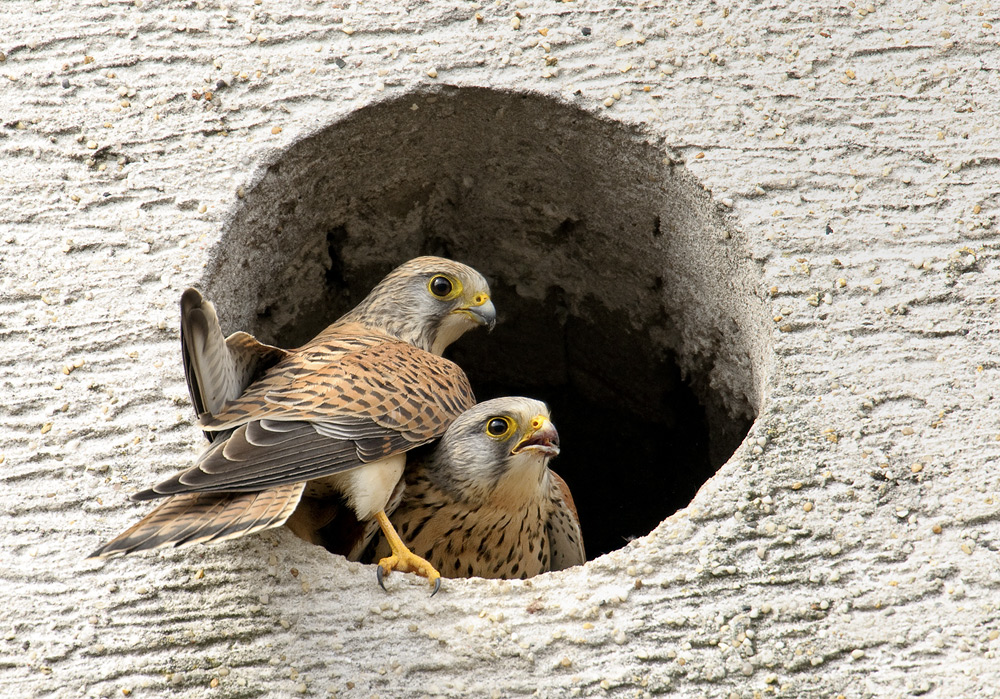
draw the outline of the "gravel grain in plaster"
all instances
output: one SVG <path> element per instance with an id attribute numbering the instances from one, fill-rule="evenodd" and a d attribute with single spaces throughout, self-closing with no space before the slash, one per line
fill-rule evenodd
<path id="1" fill-rule="evenodd" d="M 924 5 L 898 2 L 747 8 L 706 3 L 403 3 L 385 9 L 265 2 L 258 4 L 7 3 L 1 38 L 0 290 L 4 408 L 0 471 L 3 485 L 0 676 L 12 696 L 201 695 L 211 687 L 225 697 L 282 693 L 401 696 L 415 682 L 429 694 L 579 695 L 995 696 L 1000 485 L 997 393 L 997 67 L 996 8 L 985 2 Z M 140 515 L 125 494 L 186 463 L 198 447 L 177 354 L 176 300 L 184 286 L 199 281 L 253 178 L 286 147 L 357 110 L 432 84 L 529 90 L 663 139 L 670 155 L 725 208 L 762 272 L 774 365 L 759 418 L 744 444 L 690 505 L 646 536 L 581 568 L 524 582 L 451 581 L 432 604 L 422 586 L 395 579 L 387 596 L 372 584 L 370 569 L 326 556 L 282 531 L 211 547 L 98 563 L 81 560 L 96 544 Z"/>

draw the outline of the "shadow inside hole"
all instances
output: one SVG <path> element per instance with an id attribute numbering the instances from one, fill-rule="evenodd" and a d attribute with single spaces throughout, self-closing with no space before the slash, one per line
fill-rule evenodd
<path id="1" fill-rule="evenodd" d="M 545 400 L 552 408 L 564 449 L 551 466 L 568 481 L 580 512 L 588 558 L 618 548 L 629 539 L 645 534 L 689 500 L 743 440 L 759 410 L 772 354 L 760 273 L 699 184 L 646 136 L 546 97 L 473 88 L 443 88 L 369 106 L 291 146 L 264 170 L 247 193 L 210 265 L 206 287 L 222 308 L 237 307 L 230 329 L 252 329 L 263 340 L 286 346 L 298 346 L 356 304 L 392 267 L 420 254 L 442 255 L 473 265 L 489 279 L 500 320 L 494 333 L 468 333 L 446 353 L 465 369 L 480 400 L 503 395 L 525 395 Z"/>
<path id="2" fill-rule="evenodd" d="M 722 447 L 723 459 L 714 463 L 709 455 L 710 435 L 704 409 L 686 383 L 671 352 L 654 344 L 650 338 L 623 325 L 621 318 L 606 310 L 587 320 L 569 314 L 560 303 L 559 289 L 552 289 L 543 302 L 520 299 L 513 288 L 500 285 L 495 297 L 509 309 L 491 337 L 472 337 L 455 345 L 451 356 L 466 369 L 481 400 L 509 394 L 526 394 L 548 402 L 561 438 L 563 452 L 549 465 L 570 484 L 581 520 L 588 559 L 616 549 L 655 528 L 664 517 L 685 505 L 735 448 Z M 595 300 L 590 312 L 600 307 Z"/>
<path id="3" fill-rule="evenodd" d="M 658 345 L 645 334 L 629 328 L 618 314 L 603 309 L 595 298 L 588 304 L 590 319 L 572 316 L 558 287 L 552 287 L 543 301 L 521 298 L 511 284 L 491 282 L 491 291 L 501 319 L 493 333 L 472 330 L 451 346 L 445 354 L 464 368 L 480 401 L 507 395 L 526 395 L 547 402 L 561 436 L 562 454 L 549 464 L 571 487 L 582 523 L 588 560 L 615 549 L 655 528 L 665 516 L 685 506 L 701 486 L 733 452 L 753 421 L 745 419 L 726 435 L 711 434 L 704 408 L 683 376 L 672 352 Z M 387 261 L 365 275 L 365 282 L 346 286 L 337 243 L 340 237 L 335 230 L 329 237 L 331 261 L 326 301 L 328 317 L 319 314 L 288 329 L 286 347 L 302 344 L 363 299 L 365 295 L 396 263 Z M 447 254 L 437 243 L 414 254 Z"/>

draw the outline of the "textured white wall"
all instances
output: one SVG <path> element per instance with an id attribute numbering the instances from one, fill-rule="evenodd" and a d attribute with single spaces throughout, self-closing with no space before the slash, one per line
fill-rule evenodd
<path id="1" fill-rule="evenodd" d="M 0 685 L 12 696 L 201 696 L 214 685 L 219 696 L 305 694 L 382 695 L 560 695 L 796 696 L 996 696 L 1000 682 L 1000 498 L 997 337 L 1000 92 L 997 8 L 987 3 L 793 3 L 787 7 L 596 0 L 500 3 L 133 2 L 4 2 L 0 32 L 0 313 L 2 412 L 0 471 Z M 281 531 L 218 546 L 96 563 L 82 557 L 145 510 L 127 503 L 126 493 L 187 462 L 198 447 L 178 358 L 176 303 L 182 288 L 197 281 L 258 167 L 290 144 L 370 104 L 439 82 L 541 93 L 659 138 L 725 210 L 763 272 L 773 330 L 766 403 L 749 439 L 688 507 L 630 546 L 578 569 L 525 582 L 452 581 L 431 601 L 423 587 L 396 578 L 387 595 L 374 586 L 372 569 L 333 558 Z"/>

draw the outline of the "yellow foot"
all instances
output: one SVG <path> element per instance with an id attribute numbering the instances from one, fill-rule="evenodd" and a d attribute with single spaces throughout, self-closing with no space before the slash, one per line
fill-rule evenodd
<path id="1" fill-rule="evenodd" d="M 429 562 L 407 550 L 405 556 L 393 555 L 380 560 L 376 571 L 378 583 L 385 591 L 384 578 L 394 570 L 402 572 L 411 572 L 427 578 L 434 586 L 431 596 L 437 593 L 441 586 L 441 575 Z"/>
<path id="2" fill-rule="evenodd" d="M 409 550 L 395 531 L 384 512 L 380 511 L 375 515 L 378 521 L 393 553 L 389 556 L 380 560 L 376 571 L 378 584 L 385 591 L 384 578 L 395 570 L 402 572 L 411 572 L 426 578 L 434 585 L 432 597 L 438 592 L 441 586 L 441 575 L 429 562 L 413 553 Z"/>

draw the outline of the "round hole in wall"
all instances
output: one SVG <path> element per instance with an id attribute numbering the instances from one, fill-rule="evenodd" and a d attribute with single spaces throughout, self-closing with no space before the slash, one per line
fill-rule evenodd
<path id="1" fill-rule="evenodd" d="M 550 403 L 564 451 L 552 464 L 574 490 L 590 559 L 645 534 L 689 500 L 740 444 L 760 409 L 771 349 L 759 268 L 750 259 L 738 234 L 691 175 L 671 160 L 655 137 L 547 97 L 477 88 L 443 87 L 368 106 L 295 143 L 260 169 L 246 191 L 214 253 L 203 285 L 220 310 L 226 330 L 245 329 L 272 343 L 295 347 L 357 303 L 386 272 L 407 259 L 422 254 L 444 255 L 473 265 L 491 281 L 500 321 L 493 334 L 469 333 L 447 353 L 465 368 L 480 400 L 502 395 L 529 395 Z"/>

